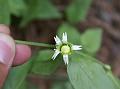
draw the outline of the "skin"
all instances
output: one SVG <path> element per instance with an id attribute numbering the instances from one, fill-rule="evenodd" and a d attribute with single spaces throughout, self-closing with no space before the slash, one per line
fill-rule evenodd
<path id="1" fill-rule="evenodd" d="M 14 40 L 10 35 L 10 30 L 7 26 L 0 24 L 0 89 L 1 89 L 9 72 L 10 68 L 13 66 L 19 65 L 24 63 L 28 60 L 31 55 L 31 51 L 30 47 L 26 45 L 16 44 L 15 44 Z"/>

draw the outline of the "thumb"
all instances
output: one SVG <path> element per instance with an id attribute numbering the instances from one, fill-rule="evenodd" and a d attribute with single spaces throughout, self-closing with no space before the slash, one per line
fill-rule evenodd
<path id="1" fill-rule="evenodd" d="M 13 39 L 8 35 L 6 34 L 0 33 L 0 89 L 1 89 L 2 86 L 6 78 L 11 65 L 12 65 L 13 60 L 15 55 L 15 43 Z"/>

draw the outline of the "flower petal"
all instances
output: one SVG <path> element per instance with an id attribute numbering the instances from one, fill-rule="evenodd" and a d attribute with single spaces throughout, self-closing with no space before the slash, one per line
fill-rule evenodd
<path id="1" fill-rule="evenodd" d="M 55 59 L 60 52 L 60 51 L 56 49 L 54 55 L 52 57 L 53 61 Z"/>
<path id="2" fill-rule="evenodd" d="M 67 33 L 65 33 L 67 32 L 63 33 L 62 39 L 63 43 L 67 43 Z"/>
<path id="3" fill-rule="evenodd" d="M 56 34 L 56 38 L 55 36 L 54 39 L 56 43 L 56 45 L 58 45 L 62 44 L 62 43 L 58 36 Z"/>
<path id="4" fill-rule="evenodd" d="M 83 46 L 79 45 L 73 45 L 72 48 L 72 50 L 81 50 L 82 48 L 81 47 Z"/>
<path id="5" fill-rule="evenodd" d="M 63 55 L 63 59 L 65 64 L 68 64 L 68 55 L 64 54 L 66 55 Z"/>

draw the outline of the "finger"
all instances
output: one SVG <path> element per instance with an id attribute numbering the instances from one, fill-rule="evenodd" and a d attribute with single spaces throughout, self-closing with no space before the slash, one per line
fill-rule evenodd
<path id="1" fill-rule="evenodd" d="M 22 45 L 18 44 L 17 46 L 16 44 L 16 54 L 13 62 L 13 66 L 19 65 L 24 63 L 29 59 L 31 55 L 31 51 L 30 47 L 26 45 Z"/>
<path id="2" fill-rule="evenodd" d="M 6 79 L 10 66 L 12 65 L 13 59 L 15 55 L 15 45 L 14 41 L 10 36 L 6 34 L 0 33 L 0 89 L 1 89 L 1 88 L 3 84 L 5 79 Z"/>
<path id="3" fill-rule="evenodd" d="M 9 27 L 5 26 L 7 25 L 0 24 L 0 31 L 1 33 L 10 34 L 10 30 Z"/>

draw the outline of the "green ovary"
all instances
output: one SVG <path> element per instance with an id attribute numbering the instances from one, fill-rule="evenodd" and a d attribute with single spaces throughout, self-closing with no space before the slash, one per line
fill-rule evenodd
<path id="1" fill-rule="evenodd" d="M 61 48 L 61 53 L 65 54 L 69 54 L 71 50 L 71 48 L 67 45 L 63 45 Z"/>

